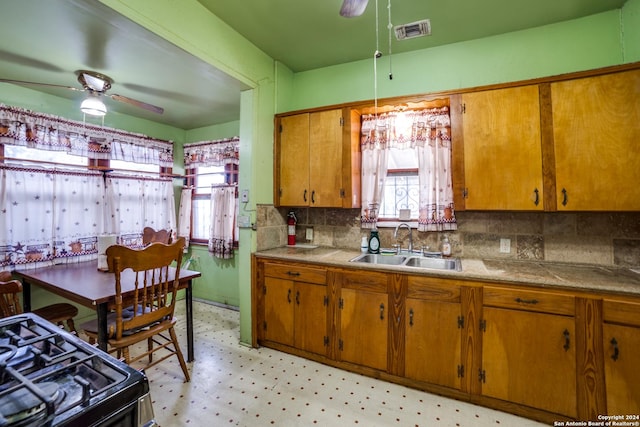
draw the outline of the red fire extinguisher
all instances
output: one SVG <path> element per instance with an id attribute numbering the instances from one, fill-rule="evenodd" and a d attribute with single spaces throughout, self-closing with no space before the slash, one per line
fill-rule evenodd
<path id="1" fill-rule="evenodd" d="M 297 220 L 293 211 L 289 211 L 287 220 L 288 230 L 288 245 L 292 246 L 295 245 L 296 241 L 296 226 Z"/>

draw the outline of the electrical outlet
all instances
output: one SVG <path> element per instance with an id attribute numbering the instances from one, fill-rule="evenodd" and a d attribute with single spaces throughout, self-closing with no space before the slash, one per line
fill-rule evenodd
<path id="1" fill-rule="evenodd" d="M 241 202 L 246 203 L 249 201 L 249 190 L 247 189 L 245 189 L 241 191 Z"/>
<path id="2" fill-rule="evenodd" d="M 500 253 L 510 253 L 510 239 L 505 238 L 501 238 L 500 241 Z"/>
<path id="3" fill-rule="evenodd" d="M 313 240 L 313 228 L 306 228 L 306 239 L 308 242 L 312 242 Z"/>

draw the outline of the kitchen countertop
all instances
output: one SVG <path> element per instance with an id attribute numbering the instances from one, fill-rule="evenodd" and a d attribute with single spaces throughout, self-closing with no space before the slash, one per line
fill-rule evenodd
<path id="1" fill-rule="evenodd" d="M 362 253 L 354 250 L 323 247 L 311 248 L 280 247 L 257 252 L 257 256 L 270 259 L 297 261 L 327 266 L 344 267 L 360 270 L 376 270 L 398 272 L 453 279 L 501 282 L 508 284 L 525 284 L 543 287 L 587 291 L 593 291 L 634 296 L 640 296 L 640 270 L 604 265 L 576 264 L 504 259 L 471 259 L 461 258 L 462 271 L 455 271 L 424 269 L 412 267 L 352 263 L 348 261 Z"/>

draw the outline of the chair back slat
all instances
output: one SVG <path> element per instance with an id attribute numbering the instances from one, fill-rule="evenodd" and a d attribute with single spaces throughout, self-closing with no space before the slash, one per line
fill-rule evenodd
<path id="1" fill-rule="evenodd" d="M 109 268 L 115 277 L 115 285 L 116 339 L 121 339 L 124 332 L 153 324 L 172 317 L 175 304 L 181 263 L 185 239 L 180 237 L 174 244 L 153 243 L 141 250 L 132 249 L 124 246 L 116 245 L 109 247 L 106 252 Z M 122 273 L 129 269 L 133 271 L 134 283 L 132 298 L 127 298 L 126 304 L 133 303 L 130 310 L 125 311 L 125 304 L 122 291 Z"/>

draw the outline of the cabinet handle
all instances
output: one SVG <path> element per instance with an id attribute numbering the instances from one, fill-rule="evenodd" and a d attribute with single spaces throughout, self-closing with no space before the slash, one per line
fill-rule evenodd
<path id="1" fill-rule="evenodd" d="M 304 202 L 307 202 L 307 190 L 305 189 L 303 194 L 303 198 Z"/>
<path id="2" fill-rule="evenodd" d="M 409 325 L 412 326 L 413 326 L 413 319 L 414 313 L 413 309 L 410 309 L 409 312 Z"/>
<path id="3" fill-rule="evenodd" d="M 288 303 L 291 303 L 291 294 L 292 290 L 290 289 L 288 290 L 287 299 Z"/>
<path id="4" fill-rule="evenodd" d="M 300 273 L 295 271 L 289 271 L 286 273 L 290 276 L 292 276 L 296 277 L 300 276 Z"/>
<path id="5" fill-rule="evenodd" d="M 295 304 L 300 305 L 300 293 L 298 290 L 296 293 L 296 298 L 295 296 L 296 302 L 297 303 Z"/>
<path id="6" fill-rule="evenodd" d="M 384 320 L 384 305 L 382 302 L 380 305 L 380 320 Z"/>
<path id="7" fill-rule="evenodd" d="M 538 303 L 539 301 L 535 299 L 529 299 L 531 300 L 523 299 L 522 299 L 519 297 L 515 299 L 516 302 L 524 304 L 529 304 L 534 305 Z"/>
<path id="8" fill-rule="evenodd" d="M 315 204 L 315 190 L 313 190 L 311 194 L 311 203 L 314 204 Z"/>
<path id="9" fill-rule="evenodd" d="M 535 198 L 534 203 L 536 206 L 539 205 L 539 191 L 536 187 L 534 190 Z"/>
<path id="10" fill-rule="evenodd" d="M 565 206 L 567 205 L 568 201 L 568 197 L 567 190 L 564 188 L 561 190 L 563 195 L 562 205 Z"/>
<path id="11" fill-rule="evenodd" d="M 563 333 L 563 335 L 565 339 L 565 343 L 563 347 L 565 351 L 568 351 L 570 347 L 570 335 L 569 331 L 565 329 Z"/>
<path id="12" fill-rule="evenodd" d="M 611 356 L 611 358 L 616 362 L 619 357 L 619 350 L 617 340 L 614 338 L 612 338 L 610 342 L 613 346 L 614 350 L 614 352 Z"/>

